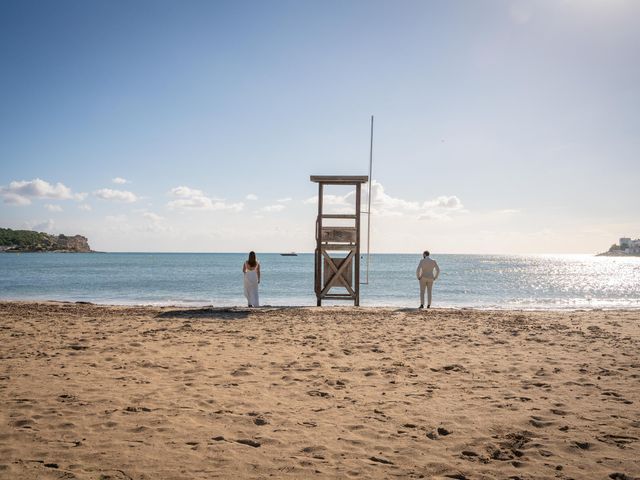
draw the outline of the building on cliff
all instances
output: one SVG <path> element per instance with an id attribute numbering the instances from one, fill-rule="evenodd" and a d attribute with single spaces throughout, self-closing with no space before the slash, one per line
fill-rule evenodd
<path id="1" fill-rule="evenodd" d="M 620 250 L 626 253 L 640 254 L 640 239 L 633 240 L 627 237 L 624 237 L 619 239 L 619 246 Z"/>

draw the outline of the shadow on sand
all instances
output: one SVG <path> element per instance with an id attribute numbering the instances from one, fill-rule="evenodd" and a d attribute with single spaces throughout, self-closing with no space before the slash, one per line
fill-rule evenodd
<path id="1" fill-rule="evenodd" d="M 393 309 L 394 314 L 395 313 L 413 313 L 423 311 L 428 311 L 431 309 L 422 309 L 422 310 L 415 307 L 401 307 L 399 308 Z"/>

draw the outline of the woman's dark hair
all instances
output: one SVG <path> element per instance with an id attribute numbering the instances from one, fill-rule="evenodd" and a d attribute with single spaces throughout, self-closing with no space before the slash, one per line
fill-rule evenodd
<path id="1" fill-rule="evenodd" d="M 254 267 L 257 265 L 256 256 L 255 252 L 253 251 L 252 250 L 249 254 L 248 260 L 247 262 L 249 266 L 253 268 Z"/>

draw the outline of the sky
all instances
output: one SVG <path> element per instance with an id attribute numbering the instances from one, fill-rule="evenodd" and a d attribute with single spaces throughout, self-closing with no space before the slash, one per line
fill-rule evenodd
<path id="1" fill-rule="evenodd" d="M 313 251 L 317 189 L 309 175 L 368 175 L 370 116 L 374 115 L 371 252 L 502 253 L 597 253 L 624 236 L 640 238 L 640 2 L 634 0 L 250 1 L 68 1 L 3 0 L 0 4 L 0 227 L 86 235 L 93 249 L 104 251 L 256 252 Z M 336 212 L 353 208 L 353 192 L 336 186 L 324 201 Z"/>

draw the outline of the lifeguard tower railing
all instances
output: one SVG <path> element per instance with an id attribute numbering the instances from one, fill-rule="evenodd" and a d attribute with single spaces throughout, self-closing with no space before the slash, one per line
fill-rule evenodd
<path id="1" fill-rule="evenodd" d="M 311 176 L 310 180 L 318 184 L 318 213 L 316 221 L 315 276 L 315 291 L 317 299 L 317 305 L 321 306 L 323 299 L 344 300 L 353 300 L 355 306 L 359 306 L 360 282 L 360 224 L 361 202 L 361 186 L 368 181 L 368 176 Z M 355 210 L 353 214 L 335 213 L 324 213 L 323 206 L 324 187 L 330 185 L 355 186 Z M 343 288 L 342 292 L 336 292 L 335 288 Z M 342 225 L 336 225 L 338 220 Z M 344 226 L 345 222 L 350 225 Z"/>

